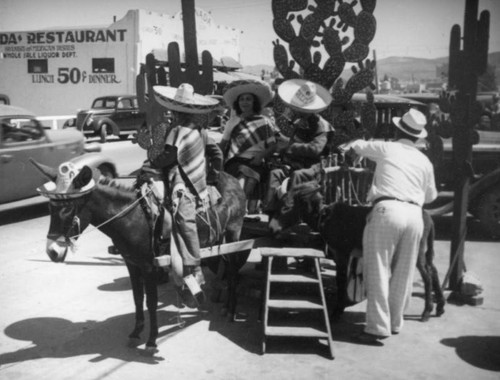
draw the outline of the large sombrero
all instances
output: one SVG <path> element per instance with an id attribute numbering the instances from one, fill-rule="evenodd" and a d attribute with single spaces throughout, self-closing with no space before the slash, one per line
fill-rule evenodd
<path id="1" fill-rule="evenodd" d="M 187 113 L 197 114 L 210 113 L 219 103 L 217 100 L 209 97 L 194 93 L 193 86 L 187 83 L 183 83 L 178 88 L 167 86 L 153 86 L 153 90 L 155 94 L 156 101 L 169 110 Z"/>
<path id="2" fill-rule="evenodd" d="M 250 93 L 256 96 L 258 99 L 262 108 L 264 108 L 272 99 L 274 95 L 269 86 L 264 82 L 248 79 L 250 80 L 237 80 L 230 83 L 225 87 L 223 97 L 226 103 L 231 108 L 237 99 L 239 95 L 246 93 Z"/>
<path id="3" fill-rule="evenodd" d="M 304 113 L 315 113 L 323 111 L 329 106 L 332 101 L 332 96 L 325 87 L 310 81 L 302 79 L 292 79 L 281 83 L 278 89 L 278 94 L 284 103 L 293 110 Z"/>
<path id="4" fill-rule="evenodd" d="M 51 199 L 61 200 L 66 199 L 73 199 L 78 198 L 92 191 L 96 185 L 92 170 L 87 166 L 80 168 L 71 162 L 65 162 L 60 164 L 55 181 L 50 181 L 37 188 L 37 192 L 41 195 Z M 32 161 L 35 166 L 41 171 L 45 173 L 46 169 L 42 165 Z"/>
<path id="5" fill-rule="evenodd" d="M 424 138 L 427 136 L 427 132 L 425 128 L 427 121 L 425 115 L 421 112 L 412 108 L 401 117 L 393 117 L 392 120 L 396 127 L 401 130 L 405 133 L 411 136 L 420 138 Z"/>

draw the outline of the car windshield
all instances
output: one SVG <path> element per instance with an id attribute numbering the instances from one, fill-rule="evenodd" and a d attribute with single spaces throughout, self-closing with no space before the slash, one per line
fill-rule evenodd
<path id="1" fill-rule="evenodd" d="M 95 100 L 92 106 L 93 109 L 114 109 L 116 105 L 116 99 L 112 98 L 100 98 Z"/>
<path id="2" fill-rule="evenodd" d="M 4 117 L 0 120 L 2 131 L 1 135 L 2 137 L 2 142 L 8 144 L 33 140 L 37 140 L 43 137 L 43 132 L 39 123 L 35 119 L 24 117 Z"/>

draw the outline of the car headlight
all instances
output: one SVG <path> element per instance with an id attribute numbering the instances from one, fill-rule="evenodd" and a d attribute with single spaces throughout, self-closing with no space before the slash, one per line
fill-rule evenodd
<path id="1" fill-rule="evenodd" d="M 93 120 L 91 117 L 87 119 L 87 121 L 86 125 L 89 126 L 92 124 Z"/>

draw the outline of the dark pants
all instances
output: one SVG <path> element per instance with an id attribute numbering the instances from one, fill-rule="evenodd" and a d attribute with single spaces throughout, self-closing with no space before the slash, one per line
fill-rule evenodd
<path id="1" fill-rule="evenodd" d="M 288 177 L 290 178 L 286 191 L 297 186 L 299 184 L 314 180 L 319 180 L 320 168 L 320 164 L 316 164 L 308 168 L 299 169 L 292 171 L 286 166 L 274 169 L 270 172 L 267 192 L 264 201 L 264 211 L 269 214 L 271 214 L 277 211 L 278 202 L 277 195 L 278 188 L 282 185 L 283 181 Z"/>

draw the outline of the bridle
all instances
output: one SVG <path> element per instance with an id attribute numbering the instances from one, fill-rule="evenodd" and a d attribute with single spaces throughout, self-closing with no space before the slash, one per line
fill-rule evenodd
<path id="1" fill-rule="evenodd" d="M 149 187 L 144 193 L 133 202 L 125 207 L 115 215 L 105 221 L 97 226 L 95 226 L 91 229 L 84 231 L 86 232 L 81 231 L 81 222 L 79 214 L 84 205 L 88 202 L 90 193 L 78 197 L 63 199 L 59 199 L 49 198 L 49 204 L 58 208 L 71 207 L 72 211 L 72 218 L 71 227 L 65 232 L 64 237 L 69 245 L 74 246 L 74 243 L 81 235 L 97 230 L 116 219 L 125 215 L 129 212 L 152 191 Z M 76 229 L 77 230 L 76 234 L 69 236 L 70 232 Z"/>

